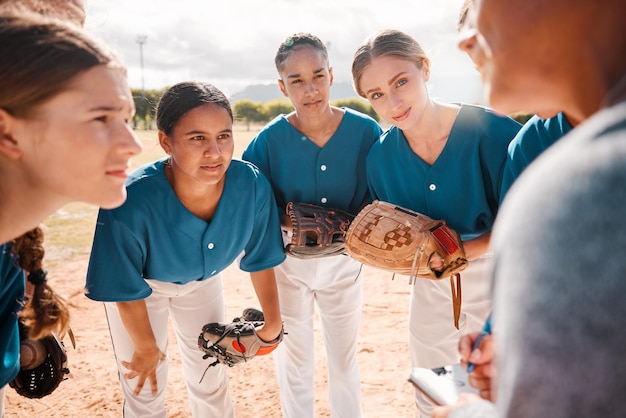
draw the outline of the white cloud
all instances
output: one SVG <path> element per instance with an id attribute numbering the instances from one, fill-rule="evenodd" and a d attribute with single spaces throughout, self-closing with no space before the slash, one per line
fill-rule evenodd
<path id="1" fill-rule="evenodd" d="M 447 100 L 473 101 L 480 100 L 479 79 L 468 58 L 456 48 L 455 25 L 462 0 L 392 0 L 385 2 L 378 0 L 241 0 L 219 1 L 195 0 L 87 0 L 87 30 L 102 38 L 118 51 L 129 69 L 129 82 L 133 88 L 141 88 L 141 70 L 137 34 L 148 35 L 143 47 L 144 61 L 143 76 L 146 89 L 161 88 L 186 79 L 202 79 L 213 83 L 229 95 L 250 84 L 274 83 L 277 76 L 273 61 L 276 50 L 286 36 L 301 31 L 313 33 L 329 44 L 329 53 L 337 81 L 349 82 L 352 56 L 358 45 L 367 37 L 380 29 L 395 28 L 408 32 L 422 44 L 432 61 L 433 71 L 431 91 L 435 95 Z M 462 86 L 467 78 L 467 89 Z"/>

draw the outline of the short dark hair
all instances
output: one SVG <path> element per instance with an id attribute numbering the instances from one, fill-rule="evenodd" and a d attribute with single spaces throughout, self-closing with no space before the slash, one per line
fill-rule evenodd
<path id="1" fill-rule="evenodd" d="M 292 35 L 286 38 L 279 47 L 275 57 L 275 62 L 276 68 L 279 73 L 282 71 L 282 66 L 284 62 L 288 57 L 292 51 L 303 45 L 308 45 L 318 50 L 323 54 L 324 58 L 328 61 L 328 53 L 326 45 L 316 36 L 309 33 L 300 32 Z"/>
<path id="2" fill-rule="evenodd" d="M 233 113 L 229 102 L 225 94 L 213 85 L 209 83 L 193 81 L 187 81 L 178 83 L 168 89 L 161 97 L 157 106 L 156 116 L 157 128 L 162 131 L 167 135 L 170 135 L 172 130 L 178 122 L 187 112 L 205 104 L 215 104 L 225 109 L 233 121 Z"/>

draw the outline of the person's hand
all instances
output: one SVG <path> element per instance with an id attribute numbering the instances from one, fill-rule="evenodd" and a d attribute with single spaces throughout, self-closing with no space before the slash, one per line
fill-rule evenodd
<path id="1" fill-rule="evenodd" d="M 136 350 L 133 355 L 131 362 L 121 361 L 122 365 L 130 371 L 123 376 L 127 379 L 132 379 L 138 376 L 138 382 L 133 394 L 135 396 L 139 395 L 145 383 L 146 379 L 148 379 L 150 383 L 153 395 L 156 395 L 157 391 L 157 385 L 156 370 L 158 363 L 166 358 L 166 355 L 159 350 L 157 346 L 154 346 L 153 348 L 142 351 Z"/>
<path id="2" fill-rule="evenodd" d="M 455 410 L 461 406 L 471 402 L 481 401 L 481 398 L 474 394 L 468 393 L 461 393 L 458 399 L 456 404 L 452 405 L 443 406 L 439 406 L 434 408 L 432 414 L 432 418 L 446 418 Z"/>
<path id="3" fill-rule="evenodd" d="M 261 327 L 256 328 L 256 333 L 258 337 L 262 340 L 266 342 L 271 342 L 275 340 L 279 335 L 282 329 L 282 323 L 278 322 L 270 323 L 265 322 Z"/>
<path id="4" fill-rule="evenodd" d="M 438 254 L 434 254 L 431 258 L 429 262 L 429 268 L 433 271 L 441 272 L 444 268 L 444 261 L 442 257 Z"/>
<path id="5" fill-rule="evenodd" d="M 477 332 L 465 335 L 459 340 L 459 352 L 461 356 L 461 365 L 466 369 L 469 362 L 473 363 L 475 366 L 472 372 L 468 376 L 468 381 L 470 385 L 479 390 L 480 396 L 485 399 L 493 402 L 496 394 L 492 392 L 492 381 L 495 377 L 496 370 L 493 362 L 494 356 L 493 335 L 485 335 L 480 344 L 475 350 L 472 350 L 474 343 L 480 333 Z"/>

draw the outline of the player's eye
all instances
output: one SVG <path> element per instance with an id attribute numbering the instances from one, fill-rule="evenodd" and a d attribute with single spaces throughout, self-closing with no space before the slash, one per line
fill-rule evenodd
<path id="1" fill-rule="evenodd" d="M 403 79 L 398 80 L 398 82 L 396 84 L 397 87 L 400 87 L 404 85 L 408 82 L 408 80 L 403 78 Z"/>

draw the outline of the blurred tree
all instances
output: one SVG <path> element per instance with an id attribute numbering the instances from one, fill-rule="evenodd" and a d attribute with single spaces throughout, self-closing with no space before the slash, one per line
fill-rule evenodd
<path id="1" fill-rule="evenodd" d="M 250 124 L 253 122 L 262 122 L 266 120 L 263 110 L 263 104 L 254 102 L 249 99 L 243 99 L 238 101 L 233 105 L 233 109 L 234 119 L 237 121 L 242 121 L 246 122 L 246 126 L 248 131 L 250 130 Z"/>
<path id="2" fill-rule="evenodd" d="M 144 131 L 145 130 L 151 129 L 155 116 L 156 106 L 162 94 L 164 93 L 165 89 L 157 90 L 145 90 L 145 98 L 142 94 L 141 89 L 131 89 L 136 110 L 133 119 L 132 118 L 133 129 L 137 129 L 140 122 L 142 122 Z"/>
<path id="3" fill-rule="evenodd" d="M 284 98 L 272 100 L 264 104 L 263 111 L 267 121 L 271 121 L 277 116 L 281 114 L 288 114 L 294 111 L 294 107 L 289 100 L 290 99 Z"/>

